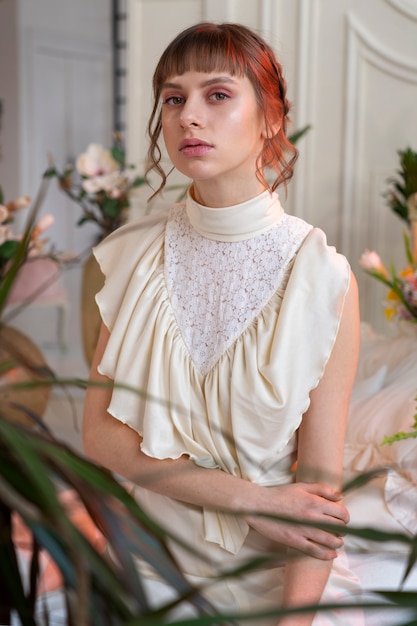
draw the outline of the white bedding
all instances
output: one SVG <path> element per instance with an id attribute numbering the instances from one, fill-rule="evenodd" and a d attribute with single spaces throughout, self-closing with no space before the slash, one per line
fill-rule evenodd
<path id="1" fill-rule="evenodd" d="M 417 439 L 409 439 L 389 445 L 380 445 L 385 435 L 392 435 L 399 431 L 411 431 L 416 411 L 417 379 L 417 326 L 406 322 L 398 327 L 398 334 L 393 337 L 377 336 L 367 324 L 362 324 L 362 343 L 359 367 L 352 400 L 347 433 L 344 464 L 346 479 L 375 468 L 384 467 L 390 468 L 387 472 L 364 486 L 347 494 L 346 501 L 351 517 L 351 526 L 357 528 L 370 527 L 389 532 L 417 535 Z M 364 590 L 399 590 L 407 562 L 408 547 L 400 542 L 380 543 L 347 535 L 345 542 L 351 566 L 361 579 Z M 366 622 L 367 626 L 397 626 L 405 620 L 398 610 L 369 612 Z M 417 567 L 414 566 L 402 589 L 417 592 Z"/>

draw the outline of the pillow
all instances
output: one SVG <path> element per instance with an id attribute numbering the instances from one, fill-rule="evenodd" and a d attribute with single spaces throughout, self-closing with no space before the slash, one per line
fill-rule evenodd
<path id="1" fill-rule="evenodd" d="M 348 492 L 344 499 L 344 503 L 350 512 L 350 520 L 349 527 L 354 528 L 370 528 L 393 533 L 404 533 L 404 528 L 391 513 L 385 501 L 385 492 L 386 476 L 379 476 L 360 488 Z M 406 555 L 409 551 L 409 547 L 403 542 L 382 542 L 347 534 L 344 539 L 346 552 L 351 553 L 363 552 L 370 553 L 401 553 Z"/>
<path id="2" fill-rule="evenodd" d="M 391 444 L 381 445 L 385 435 L 389 436 L 401 431 L 408 432 L 412 430 L 416 408 L 417 382 L 417 326 L 410 323 L 407 328 L 412 331 L 409 335 L 401 334 L 394 338 L 365 338 L 361 352 L 359 368 L 351 403 L 346 437 L 344 467 L 346 472 L 364 472 L 378 467 L 387 466 L 392 468 L 386 481 L 384 490 L 386 503 L 389 510 L 401 524 L 411 532 L 417 532 L 417 525 L 414 519 L 417 508 L 417 439 L 409 439 Z"/>

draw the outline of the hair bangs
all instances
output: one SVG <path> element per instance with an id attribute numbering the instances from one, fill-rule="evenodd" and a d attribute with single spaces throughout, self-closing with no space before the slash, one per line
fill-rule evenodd
<path id="1" fill-rule="evenodd" d="M 162 57 L 154 77 L 154 87 L 158 91 L 163 83 L 171 76 L 181 75 L 189 71 L 208 73 L 217 71 L 226 72 L 235 76 L 245 76 L 248 72 L 247 62 L 240 47 L 235 45 L 228 34 L 223 32 L 197 32 L 194 35 L 179 39 L 173 43 Z"/>

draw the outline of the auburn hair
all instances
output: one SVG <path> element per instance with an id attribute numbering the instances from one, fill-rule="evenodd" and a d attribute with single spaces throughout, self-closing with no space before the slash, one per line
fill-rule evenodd
<path id="1" fill-rule="evenodd" d="M 147 158 L 146 174 L 155 170 L 162 179 L 161 184 L 152 197 L 158 194 L 166 185 L 167 175 L 161 165 L 162 154 L 158 142 L 162 130 L 161 109 L 161 92 L 163 84 L 172 76 L 181 75 L 188 71 L 206 72 L 223 71 L 235 76 L 248 77 L 253 87 L 258 104 L 264 116 L 267 134 L 262 151 L 257 160 L 257 177 L 273 191 L 282 184 L 286 185 L 292 176 L 295 162 L 299 152 L 286 136 L 289 119 L 290 104 L 286 96 L 287 88 L 282 69 L 272 49 L 263 39 L 250 29 L 240 24 L 203 22 L 192 26 L 179 33 L 164 51 L 158 63 L 153 76 L 153 94 L 154 102 L 147 129 L 150 141 Z M 265 178 L 265 170 L 270 170 L 276 175 L 272 185 L 268 185 Z"/>

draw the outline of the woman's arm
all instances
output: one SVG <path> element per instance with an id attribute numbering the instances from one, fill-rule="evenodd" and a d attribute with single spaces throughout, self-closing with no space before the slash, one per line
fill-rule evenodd
<path id="1" fill-rule="evenodd" d="M 340 490 L 346 425 L 351 393 L 357 366 L 359 349 L 359 330 L 360 326 L 357 285 L 352 274 L 350 287 L 346 298 L 338 335 L 331 355 L 322 378 L 318 386 L 311 394 L 311 403 L 308 411 L 303 418 L 299 431 L 297 481 L 311 482 L 322 481 Z M 293 554 L 295 559 L 290 559 L 286 568 L 284 587 L 284 603 L 288 606 L 295 606 L 305 604 L 315 604 L 319 602 L 331 568 L 331 562 Z M 289 618 L 280 622 L 280 626 L 309 626 L 314 618 L 310 615 Z"/>
<path id="2" fill-rule="evenodd" d="M 89 377 L 93 381 L 109 383 L 106 387 L 90 386 L 87 391 L 83 420 L 83 439 L 85 452 L 94 461 L 114 472 L 141 486 L 159 493 L 194 505 L 234 512 L 246 511 L 271 513 L 277 515 L 323 521 L 330 519 L 342 526 L 348 521 L 348 513 L 341 503 L 338 491 L 327 485 L 298 483 L 271 488 L 262 487 L 216 469 L 205 469 L 199 467 L 185 455 L 177 460 L 168 459 L 160 460 L 145 455 L 140 448 L 141 438 L 136 431 L 113 417 L 107 412 L 112 391 L 112 382 L 97 371 L 110 333 L 103 324 Z M 321 559 L 332 559 L 335 555 L 335 550 L 342 544 L 342 540 L 333 534 L 311 528 L 273 522 L 256 518 L 251 525 L 258 528 L 259 532 L 273 540 Z"/>

